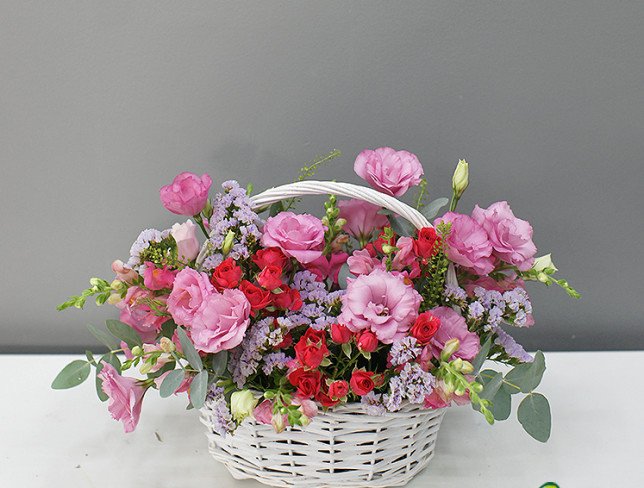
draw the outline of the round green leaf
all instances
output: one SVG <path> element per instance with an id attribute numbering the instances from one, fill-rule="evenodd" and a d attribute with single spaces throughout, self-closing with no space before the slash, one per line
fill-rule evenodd
<path id="1" fill-rule="evenodd" d="M 56 377 L 52 383 L 51 387 L 54 389 L 66 389 L 74 387 L 80 384 L 88 378 L 91 369 L 90 365 L 87 361 L 75 360 L 68 364 Z"/>
<path id="2" fill-rule="evenodd" d="M 549 403 L 545 397 L 538 393 L 531 393 L 525 397 L 518 407 L 517 416 L 519 421 L 527 433 L 540 442 L 545 442 L 549 439 L 551 431 L 551 415 Z"/>
<path id="3" fill-rule="evenodd" d="M 228 359 L 228 354 L 226 350 L 223 350 L 213 356 L 212 361 L 212 365 L 213 371 L 216 376 L 221 376 L 225 373 L 227 365 Z"/>
<path id="4" fill-rule="evenodd" d="M 170 372 L 164 379 L 161 384 L 159 388 L 160 397 L 165 398 L 171 396 L 179 387 L 183 381 L 185 377 L 185 373 L 183 369 L 178 369 Z"/>
<path id="5" fill-rule="evenodd" d="M 208 381 L 208 373 L 206 370 L 202 370 L 201 372 L 196 375 L 191 383 L 189 394 L 191 403 L 195 409 L 199 409 L 204 405 L 207 391 Z"/>
<path id="6" fill-rule="evenodd" d="M 128 325 L 124 323 L 117 320 L 107 320 L 106 323 L 109 332 L 119 339 L 125 342 L 129 347 L 140 346 L 142 345 L 142 340 L 138 333 L 134 329 Z"/>

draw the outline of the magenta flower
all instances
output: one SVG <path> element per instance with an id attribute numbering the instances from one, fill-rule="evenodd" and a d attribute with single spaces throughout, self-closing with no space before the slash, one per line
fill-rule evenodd
<path id="1" fill-rule="evenodd" d="M 423 175 L 423 169 L 416 155 L 404 150 L 397 151 L 389 147 L 383 147 L 374 150 L 364 149 L 357 157 L 353 166 L 356 173 L 375 189 L 392 196 L 401 196 L 411 187 L 419 184 Z"/>
<path id="2" fill-rule="evenodd" d="M 341 252 L 339 253 L 334 253 L 327 257 L 323 255 L 305 266 L 307 270 L 313 273 L 321 281 L 331 277 L 333 283 L 337 285 L 340 270 L 341 268 L 347 260 L 348 254 Z"/>
<path id="3" fill-rule="evenodd" d="M 385 266 L 376 258 L 371 256 L 371 255 L 367 249 L 361 249 L 353 252 L 351 256 L 346 260 L 349 267 L 349 271 L 356 276 L 371 273 L 376 268 L 385 269 Z"/>
<path id="4" fill-rule="evenodd" d="M 396 276 L 381 269 L 374 269 L 369 275 L 361 275 L 349 282 L 346 292 L 342 298 L 342 312 L 338 319 L 340 323 L 347 326 L 351 331 L 356 332 L 367 329 L 372 331 L 382 343 L 389 344 L 403 337 L 418 316 L 418 309 L 422 299 L 413 287 L 405 284 L 403 275 Z"/>
<path id="5" fill-rule="evenodd" d="M 347 222 L 344 227 L 345 231 L 360 241 L 365 242 L 369 239 L 374 230 L 379 229 L 388 225 L 388 220 L 386 216 L 378 213 L 382 208 L 378 206 L 361 200 L 353 199 L 351 200 L 342 200 L 338 202 L 339 211 L 339 217 L 345 219 Z"/>
<path id="6" fill-rule="evenodd" d="M 503 261 L 516 266 L 520 271 L 526 271 L 532 267 L 537 249 L 532 240 L 533 230 L 529 222 L 516 218 L 507 202 L 503 201 L 491 204 L 487 209 L 482 209 L 477 205 L 471 215 L 485 230 L 494 250 L 493 254 Z"/>
<path id="7" fill-rule="evenodd" d="M 431 339 L 430 344 L 434 357 L 439 357 L 447 341 L 454 338 L 459 340 L 459 349 L 451 356 L 465 360 L 472 360 L 480 350 L 480 340 L 477 334 L 473 332 L 469 332 L 465 319 L 459 314 L 449 307 L 438 307 L 431 310 L 432 315 L 440 319 L 440 325 L 437 332 Z"/>
<path id="8" fill-rule="evenodd" d="M 193 173 L 187 172 L 183 172 L 175 177 L 171 184 L 164 186 L 160 189 L 160 198 L 163 205 L 166 209 L 173 213 L 181 215 L 193 216 L 199 214 L 204 208 L 207 202 L 208 194 L 212 181 L 209 175 L 205 174 L 200 177 Z"/>
<path id="9" fill-rule="evenodd" d="M 98 376 L 102 382 L 101 387 L 103 391 L 109 398 L 108 410 L 114 419 L 122 422 L 126 433 L 132 432 L 137 426 L 140 416 L 143 397 L 147 389 L 139 383 L 139 381 L 133 378 L 128 378 L 120 376 L 114 367 L 110 364 L 104 362 L 101 370 Z"/>
<path id="10" fill-rule="evenodd" d="M 213 353 L 234 348 L 241 343 L 250 322 L 250 316 L 251 306 L 243 292 L 236 289 L 224 289 L 222 293 L 215 292 L 205 297 L 198 311 L 194 316 L 190 330 L 192 341 L 197 349 L 204 352 Z"/>
<path id="11" fill-rule="evenodd" d="M 168 310 L 177 324 L 185 326 L 191 326 L 195 315 L 205 299 L 215 291 L 207 275 L 190 268 L 184 268 L 176 276 L 172 292 L 168 298 Z"/>
<path id="12" fill-rule="evenodd" d="M 266 248 L 271 247 L 279 247 L 286 256 L 295 258 L 299 263 L 306 264 L 310 263 L 321 257 L 324 244 L 324 238 L 325 228 L 320 219 L 308 214 L 296 214 L 292 212 L 283 212 L 267 219 L 263 229 L 263 234 L 261 238 L 261 245 Z"/>
<path id="13" fill-rule="evenodd" d="M 153 262 L 145 262 L 144 281 L 145 286 L 150 290 L 160 290 L 166 288 L 171 288 L 175 279 L 176 271 L 172 271 L 165 266 L 161 268 L 156 267 Z"/>
<path id="14" fill-rule="evenodd" d="M 447 247 L 447 256 L 451 261 L 464 267 L 472 269 L 476 275 L 486 275 L 494 269 L 495 265 L 495 261 L 492 255 L 492 244 L 489 242 L 487 233 L 484 228 L 469 216 L 453 212 L 447 212 L 444 216 L 436 219 L 435 225 L 440 222 L 447 222 L 451 223 L 451 228 L 449 234 L 445 240 Z"/>

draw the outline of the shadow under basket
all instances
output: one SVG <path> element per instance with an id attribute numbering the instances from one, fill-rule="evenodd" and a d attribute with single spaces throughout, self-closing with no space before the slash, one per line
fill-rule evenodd
<path id="1" fill-rule="evenodd" d="M 427 410 L 418 405 L 405 405 L 400 411 L 379 416 L 366 415 L 360 404 L 347 404 L 320 414 L 305 428 L 290 428 L 277 434 L 271 426 L 259 424 L 251 419 L 244 421 L 233 434 L 223 437 L 213 432 L 213 412 L 207 407 L 201 408 L 201 421 L 206 425 L 210 454 L 225 465 L 235 479 L 253 479 L 268 485 L 282 487 L 384 487 L 405 485 L 428 464 L 433 456 L 438 432 L 446 409 Z"/>

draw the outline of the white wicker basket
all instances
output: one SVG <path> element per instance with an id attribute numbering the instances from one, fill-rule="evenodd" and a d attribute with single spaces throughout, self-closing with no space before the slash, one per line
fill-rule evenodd
<path id="1" fill-rule="evenodd" d="M 235 479 L 254 479 L 268 485 L 283 487 L 381 487 L 406 485 L 433 457 L 437 435 L 445 410 L 427 410 L 417 405 L 406 405 L 399 411 L 378 416 L 366 415 L 360 404 L 347 404 L 320 414 L 305 428 L 289 428 L 278 435 L 271 426 L 259 424 L 249 418 L 231 435 L 224 437 L 214 433 L 212 411 L 205 407 L 201 409 L 201 419 L 208 431 L 209 450 L 213 457 L 224 464 Z M 312 181 L 304 181 L 270 189 L 252 198 L 254 207 L 258 208 L 288 198 L 314 194 L 332 194 L 364 200 L 390 210 L 405 218 L 418 228 L 432 226 L 421 213 L 395 198 L 365 187 L 343 183 Z M 455 280 L 451 269 L 447 280 Z"/>

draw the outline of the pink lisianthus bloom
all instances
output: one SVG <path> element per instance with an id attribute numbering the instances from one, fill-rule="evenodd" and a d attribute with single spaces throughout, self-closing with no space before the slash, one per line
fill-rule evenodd
<path id="1" fill-rule="evenodd" d="M 492 244 L 489 242 L 487 233 L 483 227 L 472 218 L 466 215 L 453 212 L 447 212 L 444 216 L 436 219 L 435 225 L 442 222 L 451 223 L 451 228 L 449 234 L 445 240 L 447 247 L 447 257 L 453 262 L 471 270 L 478 275 L 486 275 L 494 269 L 495 265 L 495 260 L 492 254 Z"/>
<path id="2" fill-rule="evenodd" d="M 361 275 L 349 282 L 346 292 L 342 298 L 342 313 L 338 318 L 338 322 L 348 327 L 351 331 L 356 332 L 367 329 L 371 330 L 382 343 L 389 344 L 404 336 L 418 316 L 418 309 L 422 298 L 412 286 L 405 284 L 404 275 L 397 276 L 383 270 L 376 269 L 367 275 Z"/>
<path id="3" fill-rule="evenodd" d="M 200 243 L 196 236 L 197 226 L 190 220 L 188 220 L 182 224 L 175 223 L 172 227 L 170 234 L 173 237 L 177 244 L 177 255 L 179 259 L 186 263 L 196 258 L 200 250 Z"/>
<path id="4" fill-rule="evenodd" d="M 104 362 L 101 370 L 98 374 L 98 378 L 100 378 L 102 391 L 109 397 L 108 409 L 111 415 L 114 419 L 122 422 L 126 433 L 132 432 L 136 427 L 140 417 L 142 401 L 147 388 L 141 385 L 138 380 L 121 376 L 111 364 Z"/>
<path id="5" fill-rule="evenodd" d="M 302 397 L 296 395 L 293 399 L 292 402 L 293 405 L 299 405 L 300 407 L 299 409 L 302 414 L 310 420 L 315 417 L 318 413 L 318 407 L 316 402 L 310 399 Z"/>
<path id="6" fill-rule="evenodd" d="M 306 269 L 316 275 L 317 279 L 321 281 L 327 278 L 331 278 L 334 284 L 338 284 L 338 277 L 341 267 L 347 260 L 348 254 L 342 252 L 331 254 L 328 258 L 323 255 L 314 261 L 305 265 Z"/>
<path id="7" fill-rule="evenodd" d="M 348 257 L 347 262 L 350 272 L 356 276 L 370 273 L 376 268 L 385 270 L 385 266 L 376 258 L 371 256 L 367 249 L 361 249 L 353 252 L 351 256 Z"/>
<path id="8" fill-rule="evenodd" d="M 353 166 L 356 173 L 375 189 L 392 196 L 401 196 L 411 187 L 419 184 L 423 175 L 423 169 L 416 155 L 404 150 L 397 151 L 389 147 L 383 147 L 374 150 L 364 149 L 357 157 Z"/>
<path id="9" fill-rule="evenodd" d="M 173 289 L 168 299 L 168 310 L 177 324 L 185 326 L 190 326 L 197 312 L 205 298 L 215 292 L 214 286 L 210 282 L 209 277 L 205 274 L 190 268 L 185 268 L 177 274 L 175 279 Z"/>
<path id="10" fill-rule="evenodd" d="M 207 202 L 208 194 L 212 181 L 209 175 L 205 174 L 200 177 L 193 173 L 187 172 L 183 172 L 175 177 L 171 184 L 164 186 L 160 189 L 160 198 L 163 205 L 166 209 L 173 213 L 181 215 L 193 216 L 199 214 L 204 208 Z"/>
<path id="11" fill-rule="evenodd" d="M 292 212 L 282 212 L 267 219 L 263 229 L 263 234 L 261 238 L 261 245 L 266 248 L 271 247 L 278 247 L 286 256 L 295 258 L 299 263 L 308 264 L 322 256 L 325 236 L 325 228 L 320 219 L 308 214 L 296 214 Z"/>
<path id="12" fill-rule="evenodd" d="M 123 300 L 116 304 L 116 307 L 120 309 L 120 321 L 129 325 L 138 332 L 144 341 L 153 341 L 157 334 L 160 330 L 163 323 L 169 319 L 165 316 L 159 316 L 154 312 L 147 301 L 154 300 L 165 306 L 166 297 L 154 296 L 148 291 L 136 286 L 131 286 L 128 290 Z"/>
<path id="13" fill-rule="evenodd" d="M 170 270 L 165 266 L 162 268 L 158 268 L 151 262 L 145 262 L 144 281 L 145 286 L 150 290 L 157 291 L 166 288 L 171 288 L 175 278 L 176 272 Z"/>
<path id="14" fill-rule="evenodd" d="M 113 271 L 116 275 L 116 279 L 126 283 L 131 283 L 139 276 L 136 271 L 128 267 L 120 260 L 116 260 L 112 263 L 111 267 Z"/>
<path id="15" fill-rule="evenodd" d="M 493 254 L 502 261 L 516 266 L 520 271 L 526 271 L 532 267 L 537 249 L 532 240 L 533 230 L 529 222 L 515 217 L 507 201 L 492 203 L 487 209 L 482 209 L 477 205 L 472 212 L 472 216 L 485 230 L 494 250 Z"/>
<path id="16" fill-rule="evenodd" d="M 366 242 L 371 236 L 374 230 L 388 226 L 388 220 L 386 216 L 378 213 L 382 208 L 378 206 L 361 200 L 353 199 L 351 200 L 342 200 L 338 202 L 339 211 L 339 217 L 344 219 L 348 222 L 344 226 L 344 230 L 361 242 Z"/>
<path id="17" fill-rule="evenodd" d="M 258 405 L 257 405 L 253 411 L 253 416 L 258 423 L 266 425 L 270 425 L 272 421 L 273 415 L 273 404 L 271 400 L 266 399 Z"/>
<path id="18" fill-rule="evenodd" d="M 220 351 L 232 349 L 241 343 L 250 322 L 250 316 L 251 306 L 243 292 L 236 289 L 224 289 L 222 293 L 215 292 L 204 298 L 200 308 L 193 318 L 190 331 L 192 340 L 197 350 L 209 353 L 216 353 Z"/>
<path id="19" fill-rule="evenodd" d="M 435 334 L 430 341 L 433 357 L 439 357 L 447 341 L 454 338 L 459 340 L 459 348 L 452 356 L 452 358 L 460 358 L 464 360 L 472 360 L 478 353 L 480 349 L 480 340 L 477 334 L 473 332 L 469 332 L 465 319 L 450 307 L 437 307 L 429 311 L 440 320 L 440 326 Z"/>

